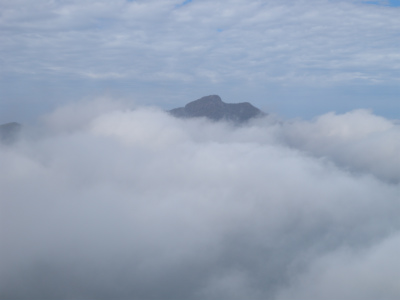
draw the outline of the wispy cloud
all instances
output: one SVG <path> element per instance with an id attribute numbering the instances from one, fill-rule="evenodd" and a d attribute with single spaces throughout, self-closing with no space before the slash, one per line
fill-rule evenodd
<path id="1" fill-rule="evenodd" d="M 360 101 L 364 98 L 372 99 L 374 104 L 362 106 L 377 108 L 381 105 L 386 105 L 386 112 L 393 111 L 387 102 L 394 101 L 394 96 L 382 101 L 382 95 L 395 94 L 400 76 L 399 43 L 398 39 L 400 24 L 397 8 L 385 5 L 369 5 L 360 1 L 341 1 L 313 0 L 302 2 L 289 0 L 279 1 L 180 1 L 176 0 L 158 1 L 79 1 L 57 2 L 20 0 L 11 2 L 1 2 L 0 34 L 1 77 L 15 79 L 14 83 L 22 82 L 26 85 L 41 85 L 42 94 L 33 96 L 46 99 L 46 80 L 51 80 L 62 86 L 74 83 L 77 98 L 86 96 L 88 85 L 96 92 L 101 91 L 106 82 L 117 92 L 122 89 L 127 89 L 127 94 L 136 95 L 144 99 L 154 99 L 158 90 L 165 94 L 180 94 L 164 102 L 179 98 L 181 102 L 210 93 L 218 93 L 232 97 L 234 101 L 247 100 L 242 98 L 251 95 L 260 102 L 272 93 L 270 100 L 280 107 L 285 103 L 294 103 L 286 89 L 292 90 L 294 95 L 310 95 L 297 100 L 304 106 L 311 106 L 310 101 L 327 104 L 335 100 L 317 97 L 320 90 L 339 99 L 345 99 L 348 93 L 343 90 L 357 91 L 373 87 L 373 92 L 364 92 L 357 96 Z M 19 92 L 4 83 L 5 98 L 17 98 Z M 136 83 L 135 88 L 128 89 L 125 80 Z M 81 78 L 82 73 L 103 75 L 89 76 L 86 80 Z M 352 108 L 357 107 L 346 100 L 338 100 Z M 117 76 L 107 76 L 103 74 L 121 74 L 121 79 Z M 60 91 L 55 98 L 62 98 L 64 93 Z M 48 69 L 60 71 L 48 75 Z M 43 83 L 37 83 L 37 78 L 43 78 Z M 93 82 L 96 78 L 100 81 L 97 86 Z M 154 88 L 145 88 L 151 84 Z"/>
<path id="2" fill-rule="evenodd" d="M 215 1 L 185 2 L 168 1 L 128 2 L 124 1 L 91 3 L 91 1 L 62 3 L 37 2 L 33 5 L 22 3 L 2 4 L 2 56 L 6 58 L 2 72 L 6 72 L 16 65 L 26 69 L 36 68 L 33 61 L 58 67 L 67 66 L 79 69 L 95 65 L 99 72 L 108 73 L 120 68 L 128 69 L 132 68 L 139 69 L 141 74 L 149 74 L 159 71 L 179 71 L 190 75 L 200 67 L 217 72 L 228 81 L 234 79 L 246 80 L 249 74 L 258 73 L 257 82 L 267 81 L 272 77 L 293 74 L 286 79 L 297 78 L 307 83 L 309 77 L 325 74 L 324 84 L 341 75 L 348 80 L 360 80 L 360 76 L 352 77 L 355 72 L 363 73 L 362 80 L 369 82 L 371 77 L 378 77 L 383 81 L 391 81 L 392 73 L 398 71 L 397 39 L 399 24 L 396 11 L 389 8 L 379 8 L 349 2 L 310 1 L 306 4 L 290 1 L 271 2 L 237 1 L 223 4 Z M 172 8 L 177 4 L 185 7 L 179 11 Z M 224 28 L 220 35 L 212 33 Z"/>

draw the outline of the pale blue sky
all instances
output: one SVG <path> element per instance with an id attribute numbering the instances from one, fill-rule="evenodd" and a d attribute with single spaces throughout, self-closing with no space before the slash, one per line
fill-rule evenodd
<path id="1" fill-rule="evenodd" d="M 382 0 L 380 1 L 364 1 L 364 3 L 371 4 L 387 6 L 395 7 L 399 7 L 400 5 L 400 0 Z"/>
<path id="2" fill-rule="evenodd" d="M 169 109 L 208 94 L 218 94 L 227 102 L 249 101 L 262 109 L 289 118 L 310 118 L 329 111 L 343 112 L 359 108 L 368 108 L 381 115 L 391 118 L 399 118 L 400 72 L 400 14 L 399 1 L 318 0 L 294 0 L 272 1 L 248 0 L 223 1 L 141 0 L 134 1 L 118 0 L 108 1 L 88 0 L 50 1 L 44 0 L 32 1 L 26 0 L 10 1 L 0 0 L 0 122 L 28 120 L 65 103 L 105 96 L 132 102 L 132 105 L 156 105 Z"/>

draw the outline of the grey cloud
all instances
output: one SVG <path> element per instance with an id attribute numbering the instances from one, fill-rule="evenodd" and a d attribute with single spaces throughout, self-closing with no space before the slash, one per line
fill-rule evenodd
<path id="1" fill-rule="evenodd" d="M 0 196 L 1 214 L 0 299 L 7 299 L 244 299 L 283 299 L 298 295 L 301 300 L 313 295 L 315 299 L 328 299 L 336 295 L 344 299 L 360 299 L 366 295 L 377 295 L 386 299 L 395 299 L 397 294 L 392 282 L 367 284 L 377 278 L 397 278 L 398 272 L 393 254 L 398 244 L 399 183 L 388 183 L 387 179 L 398 179 L 398 173 L 391 174 L 390 162 L 396 163 L 395 156 L 385 156 L 384 150 L 398 145 L 392 143 L 392 135 L 398 132 L 398 125 L 363 110 L 341 115 L 329 114 L 312 121 L 278 122 L 270 117 L 239 127 L 234 127 L 227 123 L 212 123 L 202 119 L 186 120 L 176 119 L 156 108 L 123 109 L 120 105 L 103 101 L 61 108 L 46 117 L 34 137 L 28 136 L 12 147 L 0 148 Z M 371 139 L 381 141 L 382 145 L 370 149 L 379 160 L 366 162 L 367 153 L 356 151 Z M 350 274 L 340 292 L 332 293 L 343 281 L 342 272 Z M 362 164 L 363 168 L 359 173 L 351 172 Z"/>
<path id="2" fill-rule="evenodd" d="M 399 238 L 397 234 L 388 238 L 378 245 L 366 250 L 364 249 L 356 251 L 351 249 L 345 248 L 332 255 L 327 255 L 317 260 L 304 277 L 300 279 L 297 285 L 282 293 L 278 299 L 372 299 L 382 298 L 389 299 L 396 299 L 399 294 L 397 279 L 398 274 L 396 270 L 398 267 L 397 262 L 394 258 L 399 249 Z M 371 288 L 365 289 L 366 285 Z"/>

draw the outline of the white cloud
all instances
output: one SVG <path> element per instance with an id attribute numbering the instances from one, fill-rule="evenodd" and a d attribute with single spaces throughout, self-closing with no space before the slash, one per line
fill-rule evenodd
<path id="1" fill-rule="evenodd" d="M 308 151 L 313 154 L 322 157 L 327 156 L 340 165 L 343 165 L 354 171 L 360 171 L 370 173 L 383 179 L 396 182 L 400 182 L 400 160 L 397 154 L 400 149 L 399 137 L 400 133 L 400 128 L 398 124 L 381 117 L 375 116 L 369 112 L 364 110 L 359 110 L 336 116 L 333 112 L 322 116 L 310 122 L 296 122 L 292 124 L 286 124 L 288 130 L 286 137 L 288 142 L 296 147 Z"/>
<path id="2" fill-rule="evenodd" d="M 4 94 L 4 107 L 0 116 L 3 121 L 23 121 L 27 114 L 36 115 L 68 101 L 101 95 L 105 92 L 117 97 L 129 97 L 171 108 L 207 94 L 219 94 L 231 102 L 250 101 L 263 108 L 272 107 L 279 113 L 292 117 L 299 115 L 306 118 L 339 108 L 343 111 L 359 108 L 372 108 L 375 112 L 394 118 L 396 109 L 399 76 L 398 8 L 366 4 L 361 1 L 335 1 L 321 0 L 299 1 L 288 0 L 282 1 L 235 0 L 229 1 L 194 1 L 182 6 L 179 0 L 157 1 L 92 1 L 19 1 L 0 1 L 0 40 L 1 88 Z M 19 108 L 25 105 L 34 105 L 36 111 Z M 16 101 L 22 104 L 15 109 Z"/>
<path id="3" fill-rule="evenodd" d="M 320 75 L 324 79 L 318 83 L 328 84 L 339 81 L 358 80 L 367 82 L 392 81 L 393 75 L 397 74 L 399 64 L 396 38 L 399 26 L 396 8 L 365 5 L 351 1 L 278 1 L 231 1 L 222 3 L 217 1 L 194 1 L 187 5 L 178 8 L 179 1 L 136 1 L 130 2 L 122 1 L 77 1 L 62 2 L 36 1 L 34 5 L 28 1 L 0 3 L 3 13 L 0 25 L 3 29 L 2 41 L 2 55 L 5 59 L 3 72 L 17 71 L 17 69 L 32 70 L 41 73 L 45 72 L 45 66 L 62 70 L 67 67 L 76 69 L 76 74 L 111 74 L 116 73 L 127 74 L 133 79 L 152 78 L 152 74 L 159 72 L 182 75 L 172 76 L 170 80 L 181 82 L 183 77 L 195 75 L 195 79 L 214 83 L 214 76 L 201 76 L 202 73 L 212 72 L 225 81 L 250 79 L 260 83 L 283 77 L 286 82 L 313 84 Z"/>
<path id="4" fill-rule="evenodd" d="M 398 178 L 397 144 L 393 139 L 400 130 L 395 123 L 362 110 L 340 115 L 328 114 L 311 121 L 278 122 L 269 117 L 239 127 L 226 123 L 213 123 L 203 119 L 187 120 L 176 119 L 155 108 L 124 109 L 123 105 L 103 101 L 61 108 L 45 118 L 40 134 L 28 135 L 13 147 L 0 147 L 0 193 L 2 254 L 0 258 L 0 298 L 112 299 L 231 299 L 235 298 L 264 299 L 282 299 L 294 295 L 302 299 L 315 295 L 314 299 L 326 299 L 326 295 L 337 295 L 344 299 L 361 299 L 367 295 L 377 295 L 381 298 L 394 299 L 398 293 L 393 278 L 397 273 L 395 255 L 399 231 Z M 394 149 L 393 155 L 388 155 L 387 149 Z M 337 289 L 344 282 L 345 289 Z"/>

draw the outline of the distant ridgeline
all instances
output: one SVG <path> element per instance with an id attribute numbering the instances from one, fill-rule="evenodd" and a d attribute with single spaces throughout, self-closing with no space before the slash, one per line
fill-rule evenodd
<path id="1" fill-rule="evenodd" d="M 21 124 L 14 122 L 10 122 L 12 123 L 8 123 L 0 125 L 0 143 L 5 144 L 10 144 L 14 142 L 17 138 L 20 132 L 21 128 Z"/>
<path id="2" fill-rule="evenodd" d="M 205 117 L 214 121 L 224 120 L 233 122 L 237 124 L 244 123 L 255 117 L 261 117 L 267 114 L 247 102 L 239 103 L 224 103 L 218 95 L 210 95 L 191 102 L 182 107 L 176 108 L 169 111 L 173 116 L 181 118 L 188 118 Z M 11 144 L 16 141 L 21 131 L 22 125 L 16 122 L 11 122 L 0 125 L 0 144 Z"/>
<path id="3" fill-rule="evenodd" d="M 206 117 L 215 121 L 223 120 L 232 121 L 235 123 L 243 123 L 255 117 L 265 116 L 266 114 L 248 102 L 238 103 L 224 103 L 218 95 L 210 95 L 191 102 L 185 105 L 185 107 L 176 108 L 169 111 L 173 116 L 183 118 Z"/>

